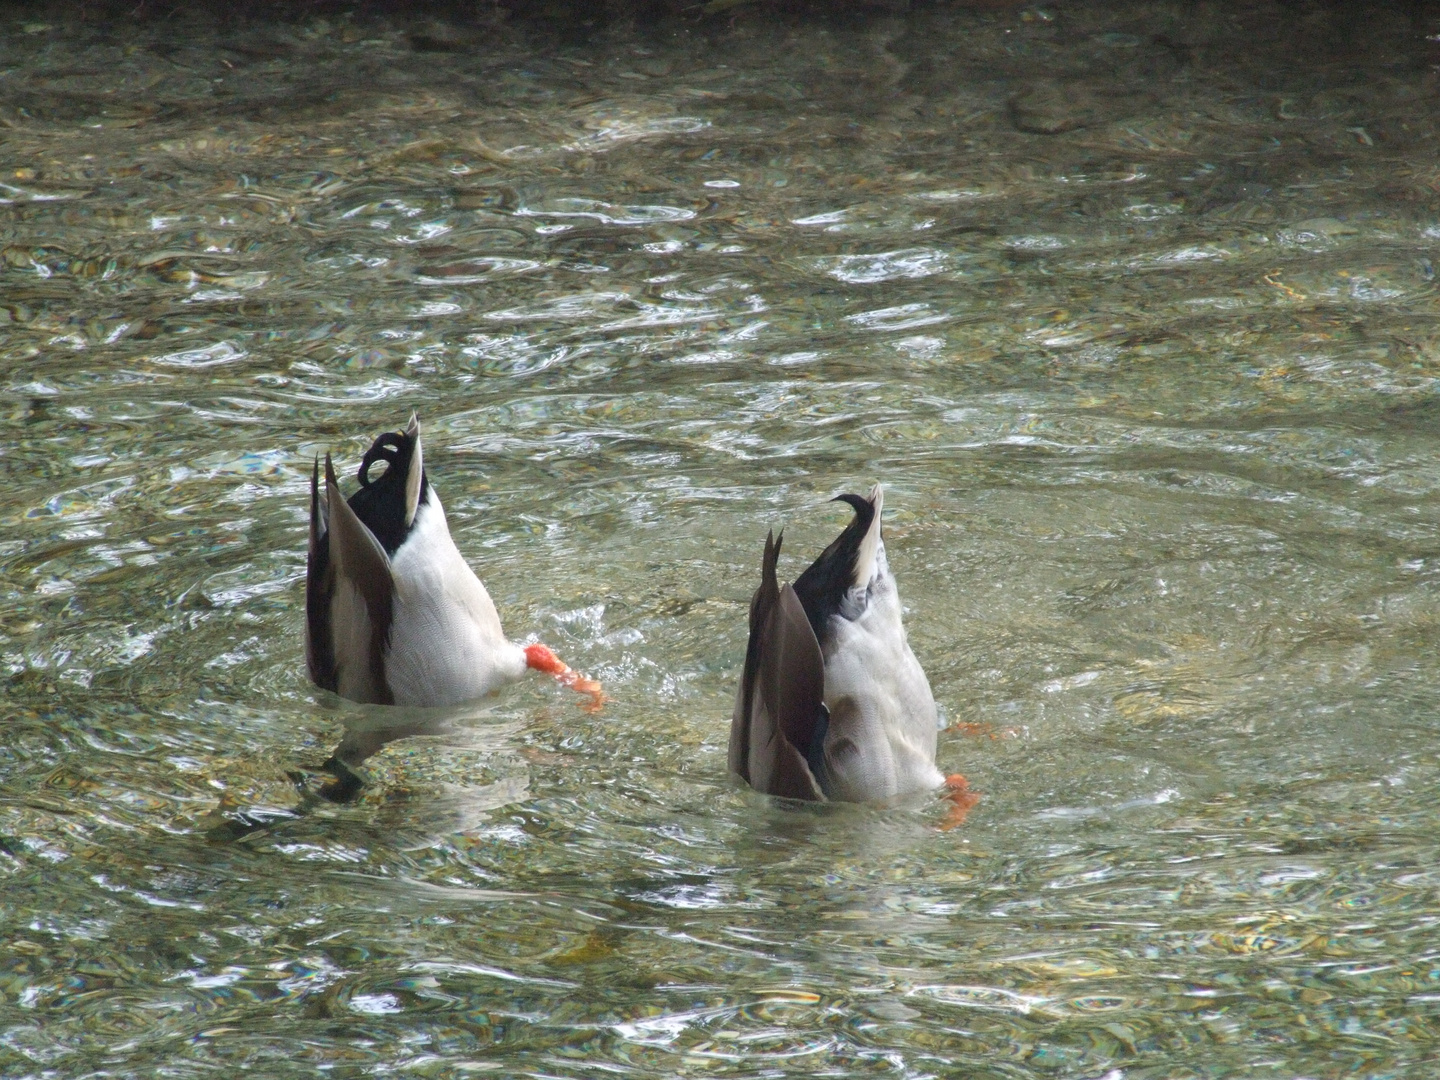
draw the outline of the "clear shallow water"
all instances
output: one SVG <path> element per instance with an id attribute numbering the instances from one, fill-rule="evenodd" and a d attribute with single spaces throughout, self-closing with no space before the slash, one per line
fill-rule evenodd
<path id="1" fill-rule="evenodd" d="M 654 34 L 622 23 L 568 40 L 527 24 L 454 26 L 367 17 L 226 24 L 219 18 L 52 25 L 12 8 L 1 39 L 3 536 L 0 540 L 0 1072 L 7 1076 L 379 1075 L 672 1076 L 828 1075 L 1110 1078 L 1430 1076 L 1440 1041 L 1440 875 L 1435 831 L 1440 337 L 1433 263 L 1440 231 L 1431 14 L 1386 6 L 995 4 L 790 22 L 755 4 Z M 365 797 L 341 808 L 301 795 L 287 771 L 322 759 L 361 715 L 306 685 L 301 644 L 305 493 L 313 454 L 332 447 L 346 465 L 416 408 L 433 478 L 512 635 L 542 637 L 612 696 L 599 716 L 537 678 L 488 707 L 417 718 L 436 733 L 395 741 L 368 762 Z M 889 551 L 908 605 L 910 638 L 951 721 L 940 760 L 984 793 L 965 827 L 942 834 L 938 805 L 785 811 L 726 782 L 723 746 L 764 530 L 784 524 L 792 575 L 844 522 L 827 497 L 885 481 Z"/>

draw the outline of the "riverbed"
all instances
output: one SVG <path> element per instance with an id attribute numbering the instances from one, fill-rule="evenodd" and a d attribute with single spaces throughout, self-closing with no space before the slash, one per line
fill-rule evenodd
<path id="1" fill-rule="evenodd" d="M 467 19 L 356 9 L 113 15 L 7 7 L 0 29 L 0 679 L 0 1072 L 9 1077 L 417 1076 L 635 1077 L 862 1076 L 1142 1080 L 1430 1077 L 1440 1043 L 1437 624 L 1440 620 L 1440 188 L 1436 14 L 1424 5 L 989 3 L 814 11 L 752 3 L 575 26 L 497 10 Z M 781 579 L 796 576 L 848 520 L 832 496 L 878 482 L 910 640 L 946 717 L 938 761 L 982 796 L 958 829 L 930 795 L 883 807 L 776 805 L 726 778 L 726 736 L 766 531 L 785 528 Z M 311 465 L 328 450 L 350 486 L 365 447 L 415 413 L 458 546 L 487 583 L 512 638 L 542 641 L 606 688 L 600 712 L 538 675 L 475 707 L 381 717 L 313 689 L 303 664 L 305 550 Z M 345 806 L 319 799 L 313 773 L 347 728 L 412 725 L 363 764 L 364 792 Z"/>

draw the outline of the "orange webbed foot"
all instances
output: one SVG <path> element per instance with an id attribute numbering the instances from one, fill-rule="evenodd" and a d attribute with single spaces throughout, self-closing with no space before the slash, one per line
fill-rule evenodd
<path id="1" fill-rule="evenodd" d="M 945 817 L 939 826 L 940 831 L 948 831 L 961 825 L 965 822 L 968 812 L 980 802 L 980 795 L 969 788 L 966 778 L 960 774 L 952 774 L 945 778 L 941 796 L 951 804 L 946 809 Z"/>
<path id="2" fill-rule="evenodd" d="M 587 695 L 592 700 L 581 706 L 586 712 L 598 713 L 607 700 L 598 681 L 585 677 L 562 662 L 546 645 L 536 643 L 525 647 L 524 651 L 528 667 L 550 674 L 563 685 L 579 693 Z"/>

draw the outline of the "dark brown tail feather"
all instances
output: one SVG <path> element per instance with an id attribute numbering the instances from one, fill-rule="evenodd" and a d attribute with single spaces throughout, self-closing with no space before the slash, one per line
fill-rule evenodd
<path id="1" fill-rule="evenodd" d="M 779 587 L 775 571 L 782 540 L 767 536 L 761 583 L 752 600 L 746 663 L 731 729 L 730 768 L 764 794 L 821 802 L 825 798 L 808 765 L 803 748 L 810 746 L 823 715 L 824 676 L 823 657 L 801 602 L 791 586 Z"/>
<path id="2" fill-rule="evenodd" d="M 332 570 L 330 566 L 328 546 L 328 527 L 319 485 L 319 460 L 317 455 L 312 473 L 306 588 L 306 658 L 309 677 L 320 688 L 334 692 L 338 688 L 328 598 L 332 590 Z"/>
<path id="3" fill-rule="evenodd" d="M 755 682 L 759 667 L 758 660 L 764 628 L 778 596 L 778 588 L 775 570 L 783 537 L 783 529 L 780 538 L 776 538 L 772 530 L 767 536 L 762 564 L 762 581 L 751 599 L 746 657 L 740 687 L 733 715 L 729 747 L 729 768 L 747 782 L 751 782 L 749 763 L 750 732 Z"/>

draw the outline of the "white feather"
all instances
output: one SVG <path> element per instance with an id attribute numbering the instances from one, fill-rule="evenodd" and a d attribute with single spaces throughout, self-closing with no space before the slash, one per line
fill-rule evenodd
<path id="1" fill-rule="evenodd" d="M 406 478 L 405 496 L 406 500 L 405 522 L 407 527 L 412 526 L 418 510 L 420 492 L 424 478 L 423 463 L 423 456 L 418 418 L 413 412 L 405 432 L 414 439 L 413 453 Z"/>
<path id="2" fill-rule="evenodd" d="M 391 558 L 395 595 L 389 647 L 385 666 L 386 680 L 397 705 L 450 705 L 485 696 L 523 675 L 527 667 L 523 649 L 505 638 L 498 614 L 488 592 L 455 547 L 436 489 L 430 484 L 426 500 L 418 506 L 412 530 Z"/>
<path id="3" fill-rule="evenodd" d="M 869 547 L 868 602 L 854 619 L 832 615 L 830 640 L 825 652 L 825 701 L 833 716 L 826 740 L 826 786 L 829 797 L 850 801 L 870 801 L 938 787 L 945 779 L 936 767 L 937 711 L 927 677 L 908 645 L 895 578 L 890 574 L 879 527 L 879 490 L 877 485 L 875 522 L 862 545 L 862 561 Z M 859 753 L 842 753 L 847 740 Z"/>

